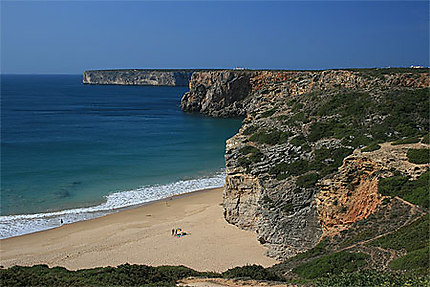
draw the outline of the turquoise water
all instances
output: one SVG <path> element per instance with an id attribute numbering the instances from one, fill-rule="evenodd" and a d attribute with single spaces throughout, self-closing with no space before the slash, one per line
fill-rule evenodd
<path id="1" fill-rule="evenodd" d="M 215 119 L 181 112 L 179 104 L 181 96 L 187 91 L 187 87 L 108 86 L 82 85 L 80 75 L 43 76 L 1 75 L 1 238 L 57 226 L 60 218 L 68 222 L 91 218 L 122 208 L 175 194 L 188 192 L 196 189 L 223 185 L 223 173 L 225 140 L 236 133 L 241 123 L 240 119 Z"/>

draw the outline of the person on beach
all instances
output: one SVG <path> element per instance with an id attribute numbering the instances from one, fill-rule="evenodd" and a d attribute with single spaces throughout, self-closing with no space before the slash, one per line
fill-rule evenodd
<path id="1" fill-rule="evenodd" d="M 63 223 L 63 219 L 61 217 L 60 222 L 61 226 Z"/>
<path id="2" fill-rule="evenodd" d="M 174 236 L 175 234 L 175 229 L 172 229 L 171 231 L 171 235 Z"/>

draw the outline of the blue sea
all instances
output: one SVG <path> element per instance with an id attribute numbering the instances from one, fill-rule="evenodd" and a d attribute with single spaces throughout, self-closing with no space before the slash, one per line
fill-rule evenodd
<path id="1" fill-rule="evenodd" d="M 180 109 L 180 98 L 187 91 L 188 87 L 176 87 L 83 85 L 81 75 L 1 75 L 1 196 L 0 239 L 60 226 L 61 218 L 66 224 L 105 215 L 129 207 L 174 195 L 205 188 L 218 187 L 224 184 L 224 158 L 225 140 L 235 134 L 241 125 L 241 119 L 216 119 L 193 114 L 183 113 Z"/>

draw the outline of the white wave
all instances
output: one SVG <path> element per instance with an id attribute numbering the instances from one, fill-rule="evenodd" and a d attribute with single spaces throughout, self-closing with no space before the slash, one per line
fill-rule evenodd
<path id="1" fill-rule="evenodd" d="M 171 184 L 161 185 L 146 186 L 133 190 L 116 192 L 106 196 L 106 201 L 99 205 L 91 207 L 64 210 L 55 212 L 31 214 L 0 216 L 0 239 L 26 234 L 49 229 L 57 227 L 61 225 L 61 220 L 66 224 L 98 217 L 112 213 L 124 208 L 142 204 L 174 195 L 182 194 L 198 190 L 218 187 L 223 186 L 225 179 L 225 174 L 221 172 L 213 176 L 198 179 L 182 180 Z"/>

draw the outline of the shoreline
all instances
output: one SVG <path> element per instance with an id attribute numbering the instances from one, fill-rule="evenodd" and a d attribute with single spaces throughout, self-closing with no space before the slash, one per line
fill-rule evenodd
<path id="1" fill-rule="evenodd" d="M 163 200 L 172 196 L 184 194 L 201 190 L 215 188 L 223 186 L 225 179 L 225 175 L 221 172 L 217 172 L 210 176 L 192 179 L 185 179 L 170 183 L 158 185 L 147 185 L 134 189 L 117 191 L 106 195 L 103 201 L 95 205 L 88 205 L 73 208 L 25 214 L 15 214 L 0 216 L 0 240 L 52 229 L 68 224 L 76 222 L 89 220 L 105 216 L 132 208 L 136 208 L 159 200 Z"/>
<path id="2" fill-rule="evenodd" d="M 111 211 L 104 211 L 107 213 L 102 215 L 87 219 L 80 220 L 68 223 L 65 223 L 61 225 L 46 229 L 36 231 L 29 233 L 21 234 L 9 237 L 4 238 L 0 238 L 0 244 L 4 240 L 15 238 L 19 237 L 24 236 L 56 229 L 81 222 L 89 221 L 108 216 L 121 212 L 138 208 L 153 204 L 158 202 L 177 199 L 182 197 L 191 196 L 203 192 L 208 192 L 214 190 L 224 188 L 220 186 L 221 187 L 214 187 L 203 189 L 196 190 L 179 194 L 174 194 L 167 197 L 148 201 L 149 202 L 139 203 L 134 205 L 116 209 Z M 61 212 L 60 210 L 56 212 Z M 38 214 L 43 214 L 42 212 Z M 31 215 L 33 214 L 28 214 Z M 15 215 L 18 216 L 20 215 Z"/>
<path id="3" fill-rule="evenodd" d="M 1 259 L 0 264 L 6 268 L 15 265 L 23 265 L 46 264 L 50 266 L 62 266 L 74 271 L 78 269 L 120 265 L 125 263 L 157 266 L 162 265 L 184 265 L 199 271 L 223 271 L 236 266 L 250 264 L 258 264 L 268 267 L 278 262 L 264 255 L 265 248 L 257 240 L 255 233 L 242 230 L 226 222 L 223 216 L 222 201 L 222 188 L 209 188 L 171 196 L 166 198 L 152 201 L 138 206 L 125 208 L 117 212 L 100 217 L 63 225 L 55 228 L 17 236 L 0 240 Z M 179 239 L 171 235 L 172 228 L 181 228 L 189 234 Z"/>

